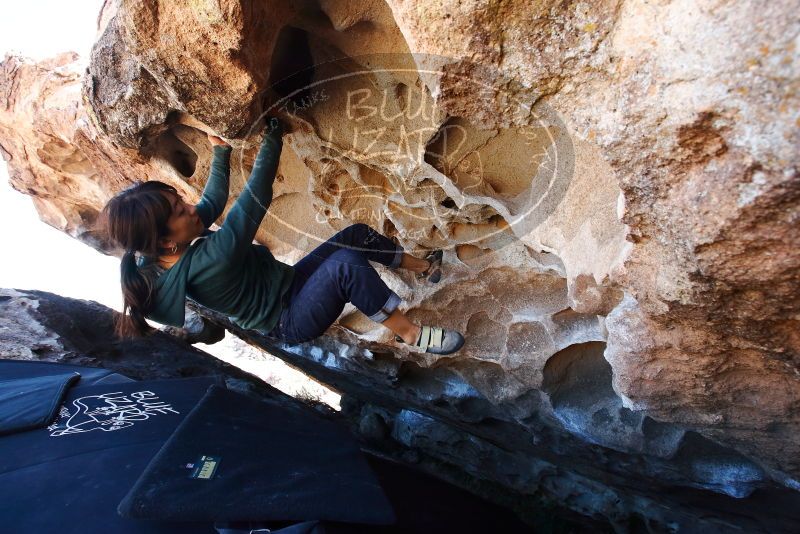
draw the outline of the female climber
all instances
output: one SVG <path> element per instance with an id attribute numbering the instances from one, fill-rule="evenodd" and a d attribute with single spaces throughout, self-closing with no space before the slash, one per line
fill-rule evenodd
<path id="1" fill-rule="evenodd" d="M 103 208 L 100 221 L 109 237 L 125 250 L 121 263 L 123 310 L 114 327 L 118 336 L 143 336 L 153 331 L 144 318 L 179 327 L 184 325 L 186 295 L 203 306 L 222 313 L 243 329 L 253 329 L 270 338 L 295 343 L 311 340 L 324 332 L 337 319 L 347 302 L 351 302 L 369 318 L 381 323 L 397 334 L 395 340 L 432 354 L 450 354 L 460 349 L 465 340 L 459 332 L 436 326 L 416 325 L 397 309 L 401 299 L 382 280 L 369 261 L 414 271 L 418 279 L 436 283 L 441 275 L 441 250 L 433 251 L 424 258 L 416 258 L 366 224 L 351 224 L 328 239 L 292 266 L 276 260 L 267 247 L 252 242 L 272 199 L 272 188 L 282 147 L 283 126 L 277 117 L 270 117 L 252 170 L 245 187 L 217 231 L 207 229 L 221 215 L 228 199 L 231 146 L 219 137 L 208 135 L 214 151 L 209 178 L 198 205 L 187 204 L 172 186 L 156 180 L 138 183 L 115 195 Z"/>

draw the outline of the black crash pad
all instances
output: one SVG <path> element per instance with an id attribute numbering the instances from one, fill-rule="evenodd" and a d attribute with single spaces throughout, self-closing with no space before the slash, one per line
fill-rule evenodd
<path id="1" fill-rule="evenodd" d="M 188 414 L 151 462 L 117 509 L 121 516 L 141 519 L 213 521 L 260 520 L 324 520 L 378 525 L 395 523 L 393 509 L 355 440 L 346 428 L 310 412 L 292 411 L 277 405 L 260 401 L 218 386 L 211 386 L 195 408 Z"/>
<path id="2" fill-rule="evenodd" d="M 0 437 L 0 532 L 57 532 L 61 534 L 95 532 L 133 533 L 214 533 L 213 524 L 192 522 L 183 523 L 124 519 L 117 514 L 117 505 L 164 442 L 212 384 L 219 383 L 219 379 L 207 377 L 136 382 L 121 375 L 123 383 L 106 383 L 115 373 L 74 366 L 30 366 L 27 371 L 34 373 L 40 369 L 45 377 L 73 367 L 81 374 L 80 385 L 88 375 L 97 385 L 71 387 L 59 408 L 57 418 L 48 426 Z M 20 365 L 1 365 L 0 370 L 14 372 L 16 376 L 25 376 L 25 371 Z"/>
<path id="3" fill-rule="evenodd" d="M 61 374 L 51 374 L 44 376 L 6 379 L 0 380 L 0 436 L 33 429 L 49 425 L 57 415 L 61 403 L 70 387 L 79 381 L 80 377 L 78 372 L 69 371 Z"/>
<path id="4" fill-rule="evenodd" d="M 309 521 L 305 521 L 282 527 L 266 526 L 271 523 L 254 522 L 245 527 L 232 527 L 224 526 L 220 523 L 215 523 L 215 529 L 220 534 L 265 534 L 269 533 L 278 534 L 327 534 L 351 532 L 351 526 L 340 527 L 331 529 L 326 522 L 314 520 Z"/>
<path id="5" fill-rule="evenodd" d="M 80 374 L 80 380 L 74 385 L 80 387 L 89 385 L 134 382 L 135 380 L 126 376 L 105 368 L 91 367 L 54 362 L 0 359 L 0 380 L 6 380 L 20 378 L 40 377 L 57 374 L 63 374 L 69 372 L 76 372 Z"/>

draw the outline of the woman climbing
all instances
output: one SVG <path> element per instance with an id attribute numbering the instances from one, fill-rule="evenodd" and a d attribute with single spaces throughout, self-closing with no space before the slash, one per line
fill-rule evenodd
<path id="1" fill-rule="evenodd" d="M 402 300 L 382 280 L 368 260 L 414 271 L 417 278 L 437 283 L 441 275 L 441 250 L 431 252 L 423 259 L 405 253 L 402 248 L 367 225 L 359 223 L 344 228 L 292 266 L 276 260 L 268 248 L 252 242 L 272 199 L 272 188 L 282 147 L 283 128 L 278 118 L 271 116 L 247 183 L 217 232 L 208 229 L 223 211 L 228 200 L 231 146 L 218 137 L 209 135 L 213 153 L 210 175 L 198 205 L 187 204 L 172 186 L 156 180 L 136 184 L 115 195 L 102 210 L 101 220 L 109 237 L 126 250 L 121 260 L 121 281 L 124 305 L 115 327 L 117 334 L 124 337 L 149 334 L 153 331 L 144 318 L 179 327 L 184 325 L 185 297 L 226 315 L 242 329 L 254 329 L 269 337 L 292 343 L 307 341 L 320 335 L 336 320 L 347 302 L 352 302 L 364 315 L 396 332 L 395 340 L 433 354 L 449 354 L 460 349 L 465 340 L 459 332 L 441 327 L 415 324 L 396 308 Z"/>

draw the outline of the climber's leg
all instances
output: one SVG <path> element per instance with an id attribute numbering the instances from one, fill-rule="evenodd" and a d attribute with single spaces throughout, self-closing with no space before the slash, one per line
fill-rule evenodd
<path id="1" fill-rule="evenodd" d="M 285 340 L 289 342 L 299 342 L 312 339 L 324 333 L 339 316 L 347 302 L 351 302 L 370 319 L 377 322 L 383 322 L 394 312 L 401 301 L 400 297 L 386 285 L 362 252 L 348 248 L 338 248 L 327 256 L 315 269 L 290 299 L 283 322 L 282 333 Z"/>
<path id="2" fill-rule="evenodd" d="M 302 287 L 324 261 L 333 253 L 340 250 L 362 251 L 368 259 L 379 262 L 392 268 L 399 267 L 405 255 L 402 248 L 364 223 L 355 223 L 341 230 L 329 238 L 295 263 L 295 279 L 293 283 L 293 296 L 297 294 Z"/>
<path id="3" fill-rule="evenodd" d="M 307 279 L 319 265 L 334 251 L 344 248 L 365 252 L 368 259 L 386 265 L 391 268 L 398 268 L 407 269 L 419 274 L 424 272 L 432 265 L 427 259 L 417 258 L 403 251 L 402 247 L 396 244 L 389 239 L 367 225 L 362 223 L 355 223 L 345 228 L 334 235 L 325 242 L 318 246 L 295 264 L 296 272 L 301 273 L 301 281 Z"/>
<path id="4" fill-rule="evenodd" d="M 333 253 L 339 250 L 347 249 L 362 253 L 369 260 L 377 262 L 392 268 L 400 267 L 404 253 L 402 247 L 396 244 L 387 237 L 381 234 L 368 225 L 361 223 L 355 223 L 341 230 L 313 250 L 294 265 L 307 279 L 315 269 Z"/>

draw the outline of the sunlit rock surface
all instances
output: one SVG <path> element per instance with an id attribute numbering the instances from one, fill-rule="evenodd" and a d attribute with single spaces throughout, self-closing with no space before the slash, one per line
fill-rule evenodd
<path id="1" fill-rule="evenodd" d="M 208 172 L 211 151 L 204 132 L 226 135 L 234 146 L 231 204 L 244 185 L 260 136 L 263 112 L 277 111 L 289 124 L 272 203 L 256 239 L 291 264 L 337 230 L 355 222 L 367 222 L 414 253 L 444 247 L 445 275 L 438 285 L 419 284 L 411 273 L 376 267 L 415 320 L 460 329 L 468 340 L 461 352 L 445 357 L 410 352 L 392 341 L 392 333 L 349 306 L 323 339 L 288 349 L 295 365 L 364 401 L 364 418 L 383 417 L 390 440 L 440 453 L 442 459 L 522 493 L 545 492 L 587 515 L 681 523 L 703 513 L 679 499 L 663 510 L 656 487 L 693 487 L 751 501 L 747 512 L 758 518 L 760 498 L 774 490 L 794 500 L 800 487 L 800 291 L 799 70 L 796 6 L 793 2 L 556 3 L 388 2 L 227 2 L 189 7 L 176 3 L 108 1 L 99 17 L 97 41 L 85 73 L 70 54 L 39 64 L 8 57 L 0 68 L 0 139 L 15 188 L 32 195 L 43 220 L 108 253 L 115 252 L 90 228 L 105 199 L 135 179 L 159 179 L 174 184 L 189 201 L 198 201 Z M 474 468 L 453 449 L 470 435 L 494 436 L 492 458 Z M 434 437 L 436 423 L 462 423 L 465 434 Z M 521 465 L 504 453 L 526 457 Z M 535 470 L 526 461 L 550 466 Z"/>

